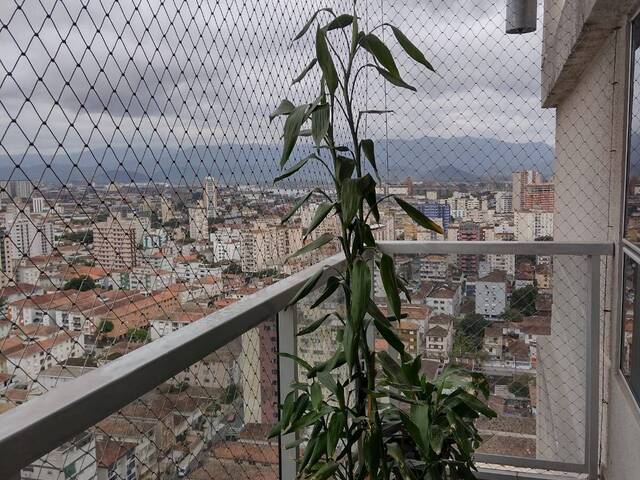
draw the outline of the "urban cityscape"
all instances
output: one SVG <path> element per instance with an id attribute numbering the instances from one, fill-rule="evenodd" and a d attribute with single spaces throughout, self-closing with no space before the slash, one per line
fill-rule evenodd
<path id="1" fill-rule="evenodd" d="M 280 220 L 305 193 L 295 188 L 267 188 L 250 185 L 228 186 L 211 176 L 196 185 L 156 192 L 159 186 L 141 183 L 48 187 L 21 180 L 1 181 L 0 276 L 0 412 L 4 412 L 198 320 L 337 252 L 335 244 L 291 260 L 287 258 L 304 245 L 304 232 L 320 202 L 313 194 L 285 224 Z M 78 479 L 210 478 L 218 475 L 259 475 L 264 478 L 278 478 L 278 443 L 266 441 L 267 433 L 278 420 L 277 325 L 266 321 L 82 435 L 21 472 L 23 480 L 74 473 Z M 414 255 L 396 257 L 399 272 L 409 287 L 412 302 L 403 307 L 408 316 L 396 327 L 409 352 L 422 355 L 422 368 L 432 379 L 450 363 L 487 373 L 492 386 L 490 404 L 498 413 L 497 419 L 477 422 L 485 440 L 480 451 L 536 458 L 537 404 L 544 380 L 538 365 L 538 348 L 551 336 L 552 258 L 530 255 L 489 254 L 485 255 Z M 374 228 L 375 240 L 542 241 L 553 239 L 554 184 L 535 169 L 513 172 L 511 182 L 429 182 L 410 179 L 380 187 L 379 193 L 405 197 L 444 229 L 444 236 L 417 227 L 396 204 L 382 203 L 380 221 Z M 326 361 L 334 349 L 331 325 L 313 335 L 299 337 L 297 348 L 302 357 L 318 362 Z M 301 327 L 324 315 L 323 308 L 311 310 L 306 303 L 302 308 Z M 312 233 L 310 241 L 339 227 L 329 220 Z M 387 309 L 378 274 L 373 285 L 380 309 Z M 377 337 L 374 348 L 387 351 L 388 343 Z"/>

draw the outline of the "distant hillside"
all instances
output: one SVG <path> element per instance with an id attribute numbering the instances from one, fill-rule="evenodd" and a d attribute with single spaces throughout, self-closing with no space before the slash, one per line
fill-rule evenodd
<path id="1" fill-rule="evenodd" d="M 181 150 L 157 151 L 145 149 L 133 150 L 94 150 L 89 154 L 85 152 L 72 158 L 44 158 L 52 167 L 48 170 L 41 158 L 34 155 L 27 156 L 21 164 L 21 172 L 14 172 L 13 162 L 7 157 L 0 155 L 0 179 L 42 178 L 46 183 L 92 182 L 104 184 L 114 180 L 118 182 L 143 182 L 148 180 L 186 184 L 210 174 L 228 184 L 269 183 L 276 174 L 280 149 L 279 145 L 228 144 L 209 148 L 199 147 Z M 445 138 L 435 137 L 424 137 L 419 139 L 394 139 L 376 142 L 376 155 L 381 174 L 389 181 L 401 180 L 407 177 L 440 181 L 473 181 L 492 178 L 508 178 L 513 171 L 528 168 L 538 168 L 546 177 L 551 176 L 554 154 L 551 146 L 540 142 L 512 143 L 490 138 L 460 137 Z M 304 168 L 307 181 L 318 178 L 319 169 Z"/>

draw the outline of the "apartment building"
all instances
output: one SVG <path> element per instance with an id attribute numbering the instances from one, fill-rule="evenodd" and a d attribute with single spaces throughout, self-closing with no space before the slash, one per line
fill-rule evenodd
<path id="1" fill-rule="evenodd" d="M 209 226 L 206 206 L 200 200 L 197 204 L 188 208 L 189 226 L 189 237 L 196 242 L 200 242 L 208 240 L 209 236 Z"/>
<path id="2" fill-rule="evenodd" d="M 543 178 L 541 173 L 535 170 L 524 170 L 522 171 L 514 172 L 512 175 L 512 207 L 514 212 L 520 211 L 526 208 L 525 204 L 526 200 L 526 192 L 527 186 L 534 184 L 538 184 L 543 182 Z"/>
<path id="3" fill-rule="evenodd" d="M 479 223 L 468 221 L 460 222 L 457 234 L 457 241 L 484 241 L 484 232 Z M 468 276 L 471 275 L 477 275 L 479 265 L 480 255 L 460 254 L 457 257 L 457 263 L 459 270 Z"/>
<path id="4" fill-rule="evenodd" d="M 430 359 L 436 359 L 446 363 L 449 359 L 453 345 L 454 327 L 454 316 L 443 314 L 438 314 L 429 318 L 427 330 L 424 335 L 425 343 L 424 357 Z"/>
<path id="5" fill-rule="evenodd" d="M 108 270 L 117 269 L 127 269 L 137 266 L 137 245 L 136 241 L 137 231 L 136 227 L 132 221 L 117 217 L 112 216 L 103 222 L 96 223 L 93 229 L 93 241 L 94 239 L 92 254 L 95 257 L 96 265 Z"/>
<path id="6" fill-rule="evenodd" d="M 47 455 L 34 462 L 28 467 L 21 469 L 20 480 L 39 480 L 44 478 L 84 480 L 95 480 L 97 474 L 96 451 L 96 442 L 93 433 L 85 432 L 55 449 Z"/>
<path id="7" fill-rule="evenodd" d="M 461 285 L 457 283 L 450 283 L 424 282 L 421 286 L 416 295 L 417 299 L 423 302 L 433 310 L 435 314 L 442 314 L 456 316 L 460 313 L 460 308 L 462 300 L 463 294 Z"/>
<path id="8" fill-rule="evenodd" d="M 495 321 L 499 319 L 501 314 L 507 309 L 507 281 L 505 271 L 496 270 L 485 276 L 478 279 L 476 283 L 476 290 L 475 313 L 483 315 L 485 319 Z"/>
<path id="9" fill-rule="evenodd" d="M 32 257 L 48 255 L 53 251 L 54 241 L 54 225 L 43 217 L 23 212 L 5 215 L 5 231 L 9 238 L 4 242 L 8 242 L 8 257 L 15 263 L 26 257 Z"/>
<path id="10" fill-rule="evenodd" d="M 514 232 L 515 240 L 522 241 L 532 241 L 544 237 L 553 237 L 554 233 L 554 213 L 542 211 L 519 211 L 514 213 Z"/>

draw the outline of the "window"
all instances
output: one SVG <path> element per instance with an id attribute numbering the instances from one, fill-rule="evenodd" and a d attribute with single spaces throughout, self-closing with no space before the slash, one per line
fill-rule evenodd
<path id="1" fill-rule="evenodd" d="M 636 398 L 640 400 L 640 224 L 640 19 L 636 18 L 632 26 L 632 45 L 630 99 L 629 113 L 628 150 L 627 156 L 625 197 L 623 227 L 624 228 L 622 245 L 623 257 L 620 334 L 620 368 Z"/>
<path id="2" fill-rule="evenodd" d="M 622 322 L 620 366 L 623 374 L 627 379 L 632 390 L 637 398 L 640 399 L 640 340 L 640 296 L 637 291 L 640 287 L 640 266 L 636 260 L 625 253 L 623 273 L 622 306 Z"/>

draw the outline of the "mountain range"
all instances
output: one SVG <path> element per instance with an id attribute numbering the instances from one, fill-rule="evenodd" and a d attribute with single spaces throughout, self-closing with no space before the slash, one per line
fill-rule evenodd
<path id="1" fill-rule="evenodd" d="M 225 144 L 208 147 L 193 147 L 177 149 L 143 147 L 128 149 L 99 148 L 57 157 L 30 154 L 24 157 L 18 170 L 15 164 L 16 159 L 0 154 L 0 179 L 38 179 L 50 184 L 80 183 L 141 182 L 151 181 L 187 185 L 208 175 L 216 177 L 224 184 L 270 184 L 272 178 L 278 174 L 277 162 L 280 155 L 280 146 L 271 144 Z M 410 176 L 415 180 L 470 182 L 489 179 L 508 179 L 513 171 L 525 169 L 536 169 L 549 178 L 553 173 L 554 153 L 552 146 L 542 142 L 514 143 L 492 138 L 460 137 L 424 137 L 416 139 L 391 139 L 376 142 L 376 159 L 381 175 L 389 181 L 398 181 Z M 305 167 L 297 178 L 301 181 L 317 178 L 318 169 Z"/>

